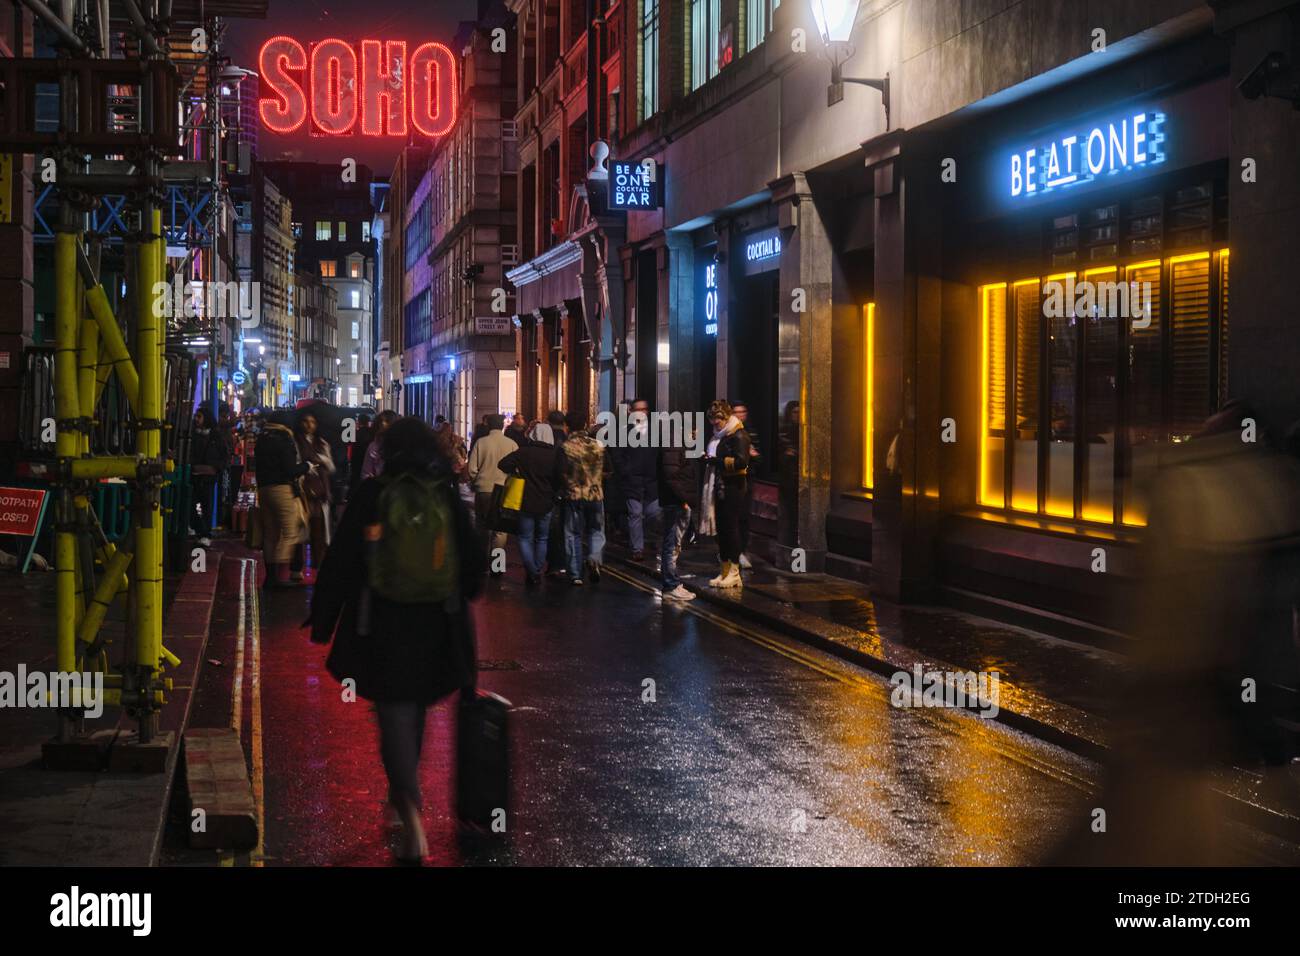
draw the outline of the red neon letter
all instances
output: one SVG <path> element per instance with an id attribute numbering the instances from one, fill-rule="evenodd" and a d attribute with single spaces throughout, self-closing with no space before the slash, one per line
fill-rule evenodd
<path id="1" fill-rule="evenodd" d="M 306 119 L 307 103 L 300 84 L 289 71 L 300 77 L 307 65 L 307 58 L 303 46 L 293 39 L 283 36 L 275 36 L 266 41 L 260 50 L 259 61 L 263 93 L 274 93 L 278 100 L 262 96 L 259 101 L 259 114 L 264 125 L 274 133 L 289 133 L 299 128 Z"/>
<path id="2" fill-rule="evenodd" d="M 456 103 L 456 62 L 450 50 L 442 43 L 430 42 L 417 47 L 410 57 L 409 66 L 411 89 L 411 118 L 416 129 L 425 136 L 438 137 L 449 131 L 455 121 Z"/>
<path id="3" fill-rule="evenodd" d="M 357 62 L 355 53 L 350 45 L 340 39 L 326 39 L 315 45 L 311 53 L 312 116 L 315 126 L 325 134 L 338 135 L 350 132 L 355 123 L 357 115 Z"/>
<path id="4" fill-rule="evenodd" d="M 373 136 L 387 134 L 405 136 L 407 131 L 405 73 L 406 69 L 406 45 L 404 41 L 388 41 L 364 40 L 362 44 L 362 96 L 361 125 L 363 134 Z"/>

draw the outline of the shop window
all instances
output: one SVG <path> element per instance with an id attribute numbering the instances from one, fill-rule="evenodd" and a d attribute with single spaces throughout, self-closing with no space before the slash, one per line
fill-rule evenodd
<path id="1" fill-rule="evenodd" d="M 1012 302 L 1015 325 L 1014 348 L 1014 381 L 1011 506 L 1021 510 L 1038 511 L 1038 433 L 1040 410 L 1040 333 L 1042 314 L 1039 280 L 1035 279 L 1017 281 L 1012 288 Z"/>
<path id="2" fill-rule="evenodd" d="M 1145 525 L 1148 511 L 1146 494 L 1164 446 L 1187 440 L 1225 400 L 1228 338 L 1228 250 L 1198 252 L 1118 266 L 1104 265 L 1073 272 L 984 285 L 978 289 L 981 327 L 981 409 L 979 501 L 982 505 L 1105 524 Z"/>

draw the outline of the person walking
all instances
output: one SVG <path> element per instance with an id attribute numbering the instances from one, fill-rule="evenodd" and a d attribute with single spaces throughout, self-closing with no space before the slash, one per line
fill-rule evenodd
<path id="1" fill-rule="evenodd" d="M 504 432 L 507 438 L 509 438 L 519 446 L 526 444 L 528 440 L 528 427 L 523 415 L 519 413 L 515 413 L 511 418 Z"/>
<path id="2" fill-rule="evenodd" d="M 290 563 L 293 559 L 295 547 L 305 539 L 307 531 L 304 506 L 300 498 L 299 480 L 309 471 L 309 465 L 300 458 L 293 432 L 284 425 L 269 420 L 263 423 L 257 442 L 255 469 L 258 491 L 258 510 L 261 522 L 267 587 L 290 587 Z"/>
<path id="3" fill-rule="evenodd" d="M 201 407 L 195 411 L 191 431 L 190 455 L 191 459 L 191 481 L 194 499 L 190 525 L 202 547 L 211 546 L 211 534 L 215 525 L 216 507 L 216 492 L 220 485 L 222 474 L 228 462 L 228 448 L 220 432 L 213 427 L 206 409 Z"/>
<path id="4" fill-rule="evenodd" d="M 505 475 L 519 475 L 525 482 L 517 539 L 527 587 L 535 587 L 539 582 L 547 559 L 550 525 L 557 497 L 564 480 L 562 452 L 555 446 L 552 428 L 546 423 L 538 422 L 533 425 L 522 446 L 502 459 L 498 466 Z"/>
<path id="5" fill-rule="evenodd" d="M 386 409 L 377 415 L 371 440 L 367 446 L 361 471 L 361 480 L 373 477 L 378 477 L 382 472 L 384 465 L 384 460 L 382 454 L 382 444 L 386 430 L 399 419 L 396 411 Z"/>
<path id="6" fill-rule="evenodd" d="M 716 400 L 710 406 L 707 417 L 714 430 L 706 451 L 706 477 L 701 499 L 701 534 L 711 533 L 704 528 L 716 529 L 720 566 L 720 573 L 709 581 L 710 586 L 718 588 L 738 588 L 742 586 L 739 564 L 741 543 L 740 516 L 745 500 L 750 447 L 747 434 L 726 400 Z"/>
<path id="7" fill-rule="evenodd" d="M 740 547 L 739 566 L 742 571 L 751 569 L 752 565 L 747 555 L 750 538 L 750 523 L 752 515 L 755 483 L 749 479 L 746 484 L 745 500 L 742 506 L 740 516 Z M 757 468 L 757 464 L 761 458 L 757 433 L 748 425 L 749 413 L 748 406 L 742 402 L 733 403 L 733 413 L 745 429 L 750 443 L 750 468 L 752 473 Z"/>
<path id="8" fill-rule="evenodd" d="M 330 514 L 332 477 L 336 469 L 329 445 L 319 433 L 317 419 L 311 412 L 305 412 L 299 419 L 296 431 L 296 439 L 300 458 L 307 463 L 309 469 L 303 481 L 303 489 L 308 507 L 310 561 L 302 560 L 298 563 L 319 570 L 330 541 Z"/>
<path id="9" fill-rule="evenodd" d="M 504 434 L 505 419 L 501 414 L 490 414 L 488 418 L 489 433 L 475 442 L 470 451 L 466 472 L 475 493 L 475 511 L 479 521 L 480 534 L 489 555 L 506 545 L 506 534 L 488 529 L 494 488 L 505 483 L 506 476 L 500 468 L 500 462 L 506 456 L 517 450 L 519 446 Z M 499 577 L 505 571 L 491 570 L 492 577 Z"/>
<path id="10" fill-rule="evenodd" d="M 349 499 L 359 486 L 362 479 L 362 470 L 369 447 L 374 438 L 374 427 L 372 419 L 367 415 L 359 415 L 355 439 L 348 451 L 347 466 L 348 473 L 347 488 L 347 496 Z"/>
<path id="11" fill-rule="evenodd" d="M 566 515 L 566 549 L 571 582 L 575 587 L 584 585 L 584 571 L 593 583 L 599 583 L 604 542 L 604 495 L 603 482 L 608 464 L 601 444 L 588 434 L 586 415 L 574 409 L 566 417 L 569 434 L 562 448 L 564 455 L 564 491 Z"/>
<path id="12" fill-rule="evenodd" d="M 687 456 L 685 447 L 666 447 L 660 450 L 657 483 L 658 502 L 663 514 L 663 531 L 660 560 L 661 592 L 664 599 L 684 601 L 694 600 L 695 594 L 683 585 L 676 569 L 683 540 L 691 521 L 693 511 L 698 510 L 700 497 L 700 477 L 699 460 Z M 692 436 L 686 435 L 688 446 Z"/>
<path id="13" fill-rule="evenodd" d="M 645 399 L 633 399 L 628 419 L 632 434 L 621 437 L 620 444 L 613 455 L 617 483 L 623 495 L 627 514 L 627 530 L 633 561 L 644 560 L 644 520 L 657 514 L 659 510 L 657 473 L 659 461 L 658 449 L 650 447 L 649 406 Z"/>
<path id="14" fill-rule="evenodd" d="M 402 828 L 394 851 L 401 862 L 418 865 L 428 851 L 423 824 L 419 766 L 428 707 L 455 691 L 465 691 L 476 683 L 473 620 L 468 604 L 481 590 L 483 563 L 468 513 L 456 493 L 443 443 L 422 420 L 407 417 L 392 425 L 385 436 L 382 476 L 363 481 L 343 515 L 333 544 L 326 554 L 312 598 L 309 623 L 313 644 L 332 644 L 325 666 L 338 681 L 352 681 L 357 695 L 374 703 L 379 732 L 381 757 L 387 779 L 389 816 Z"/>
<path id="15" fill-rule="evenodd" d="M 552 515 L 547 553 L 547 575 L 554 578 L 562 577 L 568 575 L 568 564 L 565 540 L 567 511 L 563 503 L 563 485 L 556 489 L 560 496 L 560 506 L 555 508 Z M 556 448 L 563 454 L 562 449 L 568 435 L 564 412 L 552 409 L 547 415 L 547 423 L 551 428 Z"/>

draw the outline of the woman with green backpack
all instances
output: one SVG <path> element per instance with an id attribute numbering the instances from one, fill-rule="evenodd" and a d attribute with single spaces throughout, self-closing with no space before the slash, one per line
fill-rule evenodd
<path id="1" fill-rule="evenodd" d="M 313 643 L 333 643 L 326 666 L 335 679 L 354 681 L 357 695 L 375 703 L 380 732 L 381 754 L 389 783 L 389 808 L 402 830 L 397 855 L 404 862 L 418 862 L 427 851 L 420 813 L 419 761 L 427 708 L 452 692 L 475 685 L 473 621 L 467 604 L 481 589 L 485 563 L 467 512 L 458 495 L 451 463 L 438 436 L 420 419 L 404 418 L 390 426 L 383 437 L 383 475 L 362 481 L 345 512 L 318 574 L 309 620 Z"/>

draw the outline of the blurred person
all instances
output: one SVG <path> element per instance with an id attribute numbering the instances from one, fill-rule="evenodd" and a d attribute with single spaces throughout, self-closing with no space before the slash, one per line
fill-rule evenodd
<path id="1" fill-rule="evenodd" d="M 491 417 L 491 413 L 485 413 L 480 422 L 476 424 L 472 432 L 468 450 L 472 453 L 474 445 L 482 438 L 487 436 L 492 431 L 489 421 Z"/>
<path id="2" fill-rule="evenodd" d="M 535 587 L 540 581 L 547 559 L 550 525 L 558 494 L 564 482 L 564 454 L 555 446 L 552 428 L 546 423 L 538 422 L 533 425 L 523 445 L 503 458 L 498 466 L 507 475 L 518 474 L 525 482 L 518 534 L 518 543 L 527 586 Z"/>
<path id="3" fill-rule="evenodd" d="M 216 491 L 220 486 L 229 456 L 228 446 L 221 432 L 212 427 L 207 409 L 200 407 L 194 413 L 190 436 L 191 482 L 194 497 L 190 525 L 203 548 L 211 545 L 211 535 L 216 523 Z"/>
<path id="4" fill-rule="evenodd" d="M 584 586 L 584 571 L 593 584 L 600 581 L 602 553 L 605 540 L 604 525 L 604 480 L 607 464 L 604 447 L 587 432 L 587 421 L 584 412 L 575 410 L 568 413 L 566 420 L 569 434 L 562 447 L 564 455 L 565 542 L 571 583 L 575 586 Z"/>
<path id="5" fill-rule="evenodd" d="M 378 477 L 382 472 L 384 465 L 384 459 L 382 453 L 382 445 L 386 430 L 399 419 L 398 414 L 392 410 L 384 410 L 376 416 L 370 441 L 366 449 L 360 476 L 361 480 L 373 477 Z"/>
<path id="6" fill-rule="evenodd" d="M 750 479 L 746 484 L 745 500 L 742 506 L 740 518 L 740 548 L 739 565 L 742 570 L 751 569 L 752 565 L 746 553 L 749 549 L 750 533 L 750 524 L 753 508 L 754 482 Z M 748 427 L 749 409 L 745 402 L 735 402 L 733 406 L 733 412 L 746 431 L 750 444 L 750 466 L 752 471 L 760 457 L 758 433 Z"/>
<path id="7" fill-rule="evenodd" d="M 628 416 L 629 425 L 635 435 L 624 436 L 619 445 L 611 453 L 616 479 L 622 495 L 627 517 L 627 530 L 633 561 L 644 560 L 644 520 L 659 513 L 657 470 L 660 450 L 650 447 L 649 405 L 645 399 L 633 399 Z"/>
<path id="8" fill-rule="evenodd" d="M 303 560 L 301 564 L 318 570 L 329 545 L 331 524 L 330 515 L 332 477 L 336 469 L 329 444 L 319 435 L 317 419 L 311 412 L 305 412 L 299 418 L 295 435 L 301 460 L 308 464 L 308 471 L 303 480 L 303 490 L 308 507 L 310 562 Z"/>
<path id="9" fill-rule="evenodd" d="M 719 399 L 711 404 L 706 417 L 713 429 L 705 454 L 705 482 L 701 497 L 702 534 L 710 533 L 703 528 L 711 527 L 717 535 L 720 567 L 720 573 L 708 583 L 714 588 L 738 588 L 742 586 L 739 563 L 741 542 L 740 521 L 748 485 L 749 440 L 746 432 L 726 401 Z"/>
<path id="10" fill-rule="evenodd" d="M 1218 768 L 1231 764 L 1256 767 L 1263 776 L 1262 788 L 1297 809 L 1295 778 L 1288 772 L 1291 753 L 1286 736 L 1274 718 L 1285 708 L 1282 685 L 1295 685 L 1296 663 L 1289 635 L 1300 570 L 1300 463 L 1243 437 L 1243 419 L 1255 417 L 1244 404 L 1234 401 L 1208 420 L 1191 441 L 1171 445 L 1146 494 L 1150 515 L 1139 553 L 1142 578 L 1136 592 L 1133 685 L 1123 693 L 1103 791 L 1096 805 L 1107 809 L 1107 832 L 1094 834 L 1084 823 L 1055 853 L 1053 862 L 1116 865 L 1216 865 L 1240 862 L 1215 789 Z"/>
<path id="11" fill-rule="evenodd" d="M 663 532 L 661 545 L 660 570 L 662 596 L 666 599 L 686 601 L 695 599 L 695 594 L 684 586 L 677 572 L 677 563 L 685 534 L 690 525 L 693 511 L 698 510 L 700 497 L 699 459 L 687 457 L 685 447 L 665 447 L 659 451 L 659 463 L 657 479 L 658 503 L 663 512 Z M 689 445 L 692 434 L 684 435 Z"/>
<path id="12" fill-rule="evenodd" d="M 499 467 L 502 459 L 517 449 L 519 445 L 504 434 L 505 419 L 501 414 L 489 414 L 487 418 L 489 433 L 476 441 L 470 449 L 466 472 L 475 494 L 475 511 L 478 518 L 480 533 L 489 555 L 499 548 L 505 548 L 506 533 L 491 530 L 488 526 L 495 487 L 505 484 L 506 476 Z M 492 577 L 499 577 L 504 571 L 491 570 Z"/>
<path id="13" fill-rule="evenodd" d="M 419 766 L 428 707 L 455 691 L 474 687 L 475 665 L 473 620 L 468 604 L 481 589 L 483 564 L 468 514 L 455 492 L 444 443 L 423 421 L 408 416 L 393 424 L 386 433 L 382 476 L 364 480 L 342 518 L 336 537 L 321 568 L 308 619 L 314 644 L 333 643 L 325 666 L 338 681 L 353 680 L 357 695 L 375 703 L 382 760 L 388 782 L 388 811 L 401 828 L 395 855 L 404 862 L 417 865 L 428 852 L 423 823 Z M 423 570 L 396 574 L 394 568 Z"/>
<path id="14" fill-rule="evenodd" d="M 274 588 L 290 586 L 290 563 L 293 559 L 295 547 L 304 541 L 307 531 L 305 503 L 301 502 L 299 480 L 309 471 L 309 465 L 300 458 L 293 432 L 287 426 L 267 420 L 262 426 L 257 442 L 256 469 L 259 517 L 262 523 L 262 538 L 266 571 L 265 586 Z"/>

